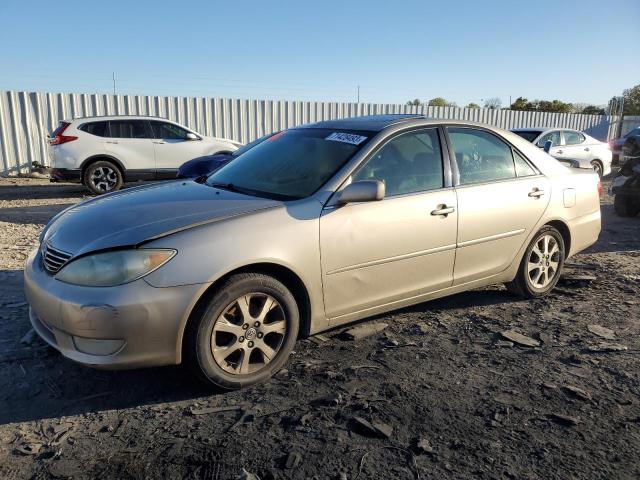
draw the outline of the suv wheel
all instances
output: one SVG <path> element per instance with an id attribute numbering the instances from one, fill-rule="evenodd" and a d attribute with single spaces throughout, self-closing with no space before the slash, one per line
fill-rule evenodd
<path id="1" fill-rule="evenodd" d="M 118 167 L 110 161 L 97 161 L 89 166 L 85 171 L 83 180 L 88 189 L 93 193 L 98 195 L 118 190 L 122 187 L 123 181 L 122 175 Z"/>
<path id="2" fill-rule="evenodd" d="M 563 239 L 558 230 L 551 226 L 545 226 L 537 234 L 526 249 L 515 279 L 506 285 L 509 291 L 524 298 L 534 298 L 541 297 L 549 293 L 557 284 L 563 268 L 565 255 L 565 247 Z"/>
<path id="3" fill-rule="evenodd" d="M 245 273 L 230 277 L 202 310 L 201 314 L 188 325 L 184 344 L 186 360 L 197 376 L 219 387 L 227 389 L 237 389 L 258 383 L 269 378 L 285 364 L 295 344 L 299 327 L 299 310 L 293 295 L 283 284 L 274 278 L 263 274 Z"/>

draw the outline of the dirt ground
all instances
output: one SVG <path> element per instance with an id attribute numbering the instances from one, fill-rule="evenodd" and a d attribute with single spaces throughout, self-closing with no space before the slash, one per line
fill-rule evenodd
<path id="1" fill-rule="evenodd" d="M 388 323 L 387 329 L 359 341 L 345 339 L 342 329 L 298 342 L 288 366 L 269 383 L 234 393 L 215 392 L 193 383 L 182 367 L 110 372 L 93 370 L 71 363 L 28 333 L 30 329 L 22 286 L 22 265 L 46 221 L 63 208 L 87 194 L 80 186 L 50 184 L 43 180 L 0 179 L 0 479 L 96 478 L 207 479 L 313 479 L 411 479 L 478 478 L 515 479 L 640 478 L 640 218 L 622 219 L 614 215 L 610 197 L 603 198 L 603 231 L 597 245 L 571 260 L 568 274 L 553 294 L 543 300 L 521 301 L 499 286 L 468 292 L 377 317 L 371 321 Z M 501 333 L 512 329 L 535 340 L 540 345 L 527 348 L 504 338 Z"/>

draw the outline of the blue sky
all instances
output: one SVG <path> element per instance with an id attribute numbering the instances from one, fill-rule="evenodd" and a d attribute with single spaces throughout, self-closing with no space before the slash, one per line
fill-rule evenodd
<path id="1" fill-rule="evenodd" d="M 603 104 L 626 88 L 640 83 L 640 0 L 603 0 L 367 1 L 187 1 L 138 0 L 64 1 L 4 0 L 0 1 L 0 90 L 106 93 L 112 91 L 112 71 L 116 76 L 117 93 L 189 96 L 355 101 L 359 84 L 361 101 L 391 103 L 442 96 L 461 105 L 497 96 L 507 105 L 510 96 Z"/>

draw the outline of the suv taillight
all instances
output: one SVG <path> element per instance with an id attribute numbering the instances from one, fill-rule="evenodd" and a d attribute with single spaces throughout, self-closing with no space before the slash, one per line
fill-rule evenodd
<path id="1" fill-rule="evenodd" d="M 54 132 L 52 137 L 49 141 L 49 145 L 58 145 L 72 141 L 77 140 L 78 136 L 73 136 L 63 135 L 64 131 L 70 126 L 70 123 L 62 122 L 58 128 Z"/>

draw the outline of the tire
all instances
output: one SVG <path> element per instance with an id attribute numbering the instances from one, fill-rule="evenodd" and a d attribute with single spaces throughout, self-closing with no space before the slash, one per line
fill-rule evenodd
<path id="1" fill-rule="evenodd" d="M 603 177 L 603 173 L 604 169 L 602 163 L 598 160 L 593 160 L 592 162 L 591 160 L 591 165 L 594 170 L 598 175 L 601 179 Z"/>
<path id="2" fill-rule="evenodd" d="M 299 332 L 299 308 L 292 293 L 279 281 L 267 275 L 254 273 L 244 273 L 231 276 L 188 324 L 184 342 L 184 356 L 189 368 L 201 379 L 223 389 L 239 389 L 265 381 L 283 367 L 294 347 Z"/>
<path id="3" fill-rule="evenodd" d="M 548 294 L 556 285 L 561 275 L 565 256 L 565 247 L 563 237 L 557 229 L 551 226 L 544 226 L 535 236 L 525 251 L 515 279 L 506 284 L 507 290 L 521 297 L 529 299 L 542 297 Z M 549 240 L 547 251 L 544 250 L 544 238 L 551 238 L 555 243 L 555 247 Z M 530 265 L 539 264 L 538 268 L 529 269 Z M 533 277 L 537 276 L 539 271 L 538 284 Z"/>
<path id="4" fill-rule="evenodd" d="M 614 198 L 614 210 L 617 215 L 621 217 L 633 217 L 640 213 L 640 200 L 635 202 L 627 195 L 623 195 L 617 194 Z"/>
<path id="5" fill-rule="evenodd" d="M 83 183 L 93 194 L 98 195 L 119 190 L 123 184 L 123 177 L 119 168 L 112 162 L 104 160 L 100 160 L 89 165 L 86 169 L 83 176 Z"/>

